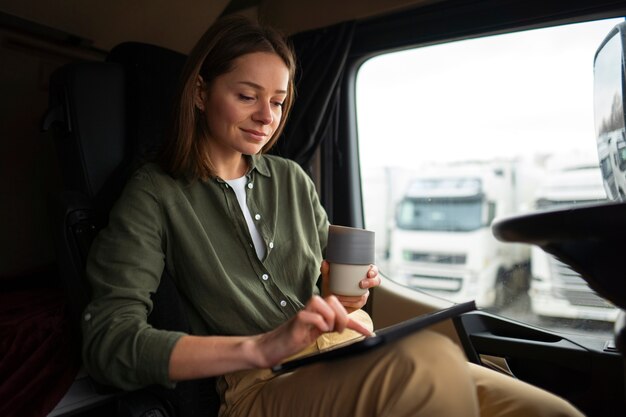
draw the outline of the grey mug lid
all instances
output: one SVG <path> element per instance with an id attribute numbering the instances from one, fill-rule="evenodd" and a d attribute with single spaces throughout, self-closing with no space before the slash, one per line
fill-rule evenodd
<path id="1" fill-rule="evenodd" d="M 375 232 L 363 229 L 336 225 L 329 225 L 328 240 L 326 252 L 326 261 L 334 263 L 362 265 L 367 264 L 373 264 L 375 261 Z"/>

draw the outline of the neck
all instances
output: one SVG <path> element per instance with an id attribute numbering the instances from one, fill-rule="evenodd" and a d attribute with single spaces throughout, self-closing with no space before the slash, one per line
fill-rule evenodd
<path id="1" fill-rule="evenodd" d="M 248 163 L 245 157 L 241 154 L 237 156 L 228 161 L 215 161 L 215 167 L 217 176 L 225 180 L 229 180 L 239 178 L 245 175 L 247 171 L 248 167 Z"/>

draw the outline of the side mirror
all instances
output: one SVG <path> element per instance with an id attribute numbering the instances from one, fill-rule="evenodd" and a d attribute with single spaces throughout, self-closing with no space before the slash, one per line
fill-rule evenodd
<path id="1" fill-rule="evenodd" d="M 624 138 L 625 134 L 624 89 L 625 82 L 624 75 L 624 54 L 626 21 L 612 29 L 597 50 L 594 60 L 594 108 L 596 132 L 596 141 L 605 190 L 608 198 L 612 200 L 626 201 L 626 163 L 621 163 L 626 157 Z"/>

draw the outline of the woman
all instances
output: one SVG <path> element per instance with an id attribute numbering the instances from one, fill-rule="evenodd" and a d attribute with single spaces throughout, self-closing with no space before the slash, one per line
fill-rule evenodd
<path id="1" fill-rule="evenodd" d="M 294 60 L 291 50 L 279 35 L 240 18 L 225 18 L 213 25 L 195 46 L 184 69 L 174 122 L 158 164 L 147 164 L 134 174 L 112 211 L 108 226 L 99 234 L 91 249 L 87 270 L 94 298 L 85 311 L 83 353 L 86 368 L 97 379 L 129 390 L 154 383 L 172 387 L 176 381 L 220 375 L 218 382 L 222 416 L 369 416 L 580 415 L 572 406 L 548 393 L 483 368 L 467 364 L 460 349 L 449 340 L 429 330 L 356 358 L 305 367 L 276 378 L 267 368 L 295 355 L 318 350 L 346 339 L 370 334 L 371 320 L 361 309 L 368 297 L 340 297 L 328 293 L 328 264 L 322 260 L 329 223 L 310 179 L 294 162 L 264 154 L 280 135 L 294 99 Z M 149 294 L 155 291 L 164 268 L 171 275 L 183 299 L 194 335 L 153 329 L 145 321 L 152 307 Z M 365 289 L 381 284 L 374 265 L 360 284 Z M 321 272 L 323 282 L 321 298 L 315 285 Z"/>

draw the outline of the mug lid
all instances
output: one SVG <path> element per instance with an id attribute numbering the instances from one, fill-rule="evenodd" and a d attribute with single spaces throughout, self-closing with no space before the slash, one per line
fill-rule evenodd
<path id="1" fill-rule="evenodd" d="M 375 234 L 373 231 L 357 228 L 334 225 L 329 225 L 328 240 L 326 251 L 326 259 L 328 262 L 345 264 L 355 264 L 359 265 L 368 264 L 373 264 L 375 261 Z"/>

